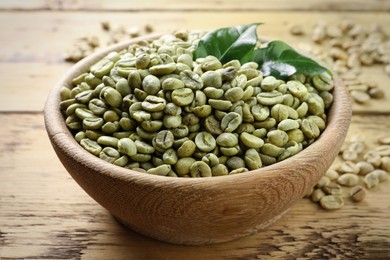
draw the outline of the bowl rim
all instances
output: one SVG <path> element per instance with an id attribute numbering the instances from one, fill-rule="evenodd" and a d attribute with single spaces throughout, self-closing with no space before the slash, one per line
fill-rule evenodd
<path id="1" fill-rule="evenodd" d="M 61 151 L 66 153 L 71 157 L 93 169 L 101 174 L 107 175 L 113 178 L 119 178 L 128 181 L 135 179 L 156 184 L 159 183 L 190 184 L 206 186 L 223 182 L 234 182 L 240 179 L 246 178 L 250 181 L 260 178 L 269 178 L 278 174 L 283 174 L 283 171 L 277 171 L 283 167 L 288 167 L 292 163 L 304 166 L 310 164 L 315 158 L 310 155 L 318 153 L 318 149 L 325 146 L 331 150 L 329 142 L 335 141 L 332 147 L 340 148 L 348 130 L 351 117 L 351 103 L 347 89 L 340 79 L 333 76 L 335 85 L 333 89 L 334 99 L 327 115 L 327 126 L 318 139 L 298 153 L 282 161 L 250 171 L 237 174 L 222 176 L 195 178 L 188 178 L 182 177 L 172 178 L 144 173 L 111 164 L 88 152 L 81 147 L 65 124 L 65 120 L 59 106 L 60 102 L 60 89 L 64 86 L 69 87 L 73 78 L 88 70 L 90 66 L 111 52 L 126 49 L 131 45 L 141 41 L 155 39 L 164 34 L 150 34 L 145 36 L 135 38 L 112 45 L 94 53 L 78 62 L 68 69 L 51 90 L 47 98 L 44 109 L 44 118 L 46 131 L 52 144 L 57 146 Z M 330 162 L 325 162 L 328 168 L 333 160 Z M 105 172 L 100 170 L 105 168 Z"/>

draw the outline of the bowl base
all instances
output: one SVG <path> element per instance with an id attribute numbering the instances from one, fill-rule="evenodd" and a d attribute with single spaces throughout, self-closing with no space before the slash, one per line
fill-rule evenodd
<path id="1" fill-rule="evenodd" d="M 111 214 L 115 220 L 127 228 L 133 231 L 150 238 L 155 239 L 159 241 L 173 244 L 184 245 L 200 246 L 201 245 L 214 244 L 228 242 L 252 235 L 260 231 L 265 229 L 280 219 L 289 209 L 265 222 L 249 230 L 247 230 L 239 234 L 235 234 L 229 237 L 221 238 L 216 238 L 205 237 L 204 239 L 200 239 L 199 237 L 194 240 L 190 238 L 181 241 L 173 239 L 168 236 L 161 237 L 152 235 L 153 234 L 147 234 L 135 228 L 129 223 L 117 216 L 113 214 Z"/>

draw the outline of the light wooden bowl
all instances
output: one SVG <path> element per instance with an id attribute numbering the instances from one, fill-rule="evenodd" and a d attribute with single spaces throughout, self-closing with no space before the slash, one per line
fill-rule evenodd
<path id="1" fill-rule="evenodd" d="M 156 239 L 173 243 L 198 245 L 222 242 L 236 239 L 251 234 L 268 226 L 278 219 L 317 182 L 330 166 L 337 155 L 347 133 L 351 116 L 351 105 L 346 87 L 336 80 L 334 91 L 334 102 L 329 113 L 328 126 L 319 139 L 311 145 L 296 155 L 279 163 L 253 171 L 234 175 L 208 178 L 176 178 L 157 176 L 136 172 L 110 164 L 90 154 L 78 144 L 66 126 L 59 107 L 60 99 L 59 91 L 62 86 L 70 86 L 73 78 L 86 71 L 94 63 L 111 51 L 123 49 L 140 40 L 149 39 L 156 36 L 149 36 L 135 39 L 115 45 L 90 56 L 73 66 L 56 85 L 48 97 L 44 111 L 46 129 L 54 150 L 69 173 L 86 192 L 121 222 L 133 230 Z"/>

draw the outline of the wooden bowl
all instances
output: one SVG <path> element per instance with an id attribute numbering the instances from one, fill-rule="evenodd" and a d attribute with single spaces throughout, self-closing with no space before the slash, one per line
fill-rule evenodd
<path id="1" fill-rule="evenodd" d="M 157 36 L 148 36 L 131 40 L 114 45 L 88 57 L 73 66 L 55 86 L 48 97 L 44 111 L 46 129 L 53 147 L 62 163 L 70 174 L 87 193 L 121 222 L 137 232 L 156 239 L 173 243 L 197 245 L 215 243 L 233 240 L 251 234 L 268 226 L 281 217 L 297 200 L 301 199 L 327 170 L 337 155 L 347 133 L 351 116 L 351 105 L 346 87 L 336 80 L 334 91 L 334 102 L 330 110 L 327 127 L 318 140 L 294 156 L 276 164 L 246 173 L 208 178 L 174 178 L 151 175 L 126 169 L 106 162 L 84 150 L 76 141 L 66 126 L 59 107 L 60 99 L 60 87 L 70 86 L 73 78 L 86 71 L 94 63 L 111 51 L 124 49 L 140 40 L 147 40 Z"/>

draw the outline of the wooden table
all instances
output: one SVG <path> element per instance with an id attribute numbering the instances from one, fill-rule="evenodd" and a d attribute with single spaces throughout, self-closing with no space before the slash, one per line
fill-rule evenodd
<path id="1" fill-rule="evenodd" d="M 308 31 L 319 19 L 334 22 L 346 17 L 363 24 L 376 22 L 385 26 L 388 33 L 390 29 L 390 1 L 336 0 L 258 1 L 242 0 L 214 1 L 210 0 L 196 1 L 167 0 L 163 2 L 148 0 L 139 1 L 33 0 L 2 0 L 0 4 L 0 80 L 0 239 L 0 259 L 168 259 L 268 259 L 272 258 L 293 259 L 390 259 L 390 180 L 370 191 L 365 201 L 357 204 L 347 200 L 344 208 L 336 211 L 325 211 L 307 199 L 302 199 L 279 221 L 258 234 L 232 242 L 214 245 L 195 247 L 172 245 L 146 238 L 121 226 L 109 213 L 90 198 L 67 173 L 52 150 L 44 128 L 42 108 L 48 92 L 57 80 L 72 65 L 63 61 L 64 50 L 73 44 L 75 39 L 87 33 L 96 34 L 100 32 L 100 21 L 107 20 L 113 24 L 138 25 L 152 24 L 157 32 L 171 31 L 175 29 L 207 29 L 259 21 L 267 23 L 259 29 L 262 34 L 296 44 L 309 39 L 293 37 L 288 32 L 288 25 L 295 23 L 305 25 Z M 381 87 L 386 89 L 387 98 L 380 101 L 372 101 L 366 106 L 355 105 L 350 134 L 359 133 L 364 135 L 369 142 L 374 142 L 377 137 L 388 134 L 390 126 L 390 89 L 388 85 L 390 77 L 383 74 L 379 66 L 363 71 L 368 76 L 377 81 Z"/>

